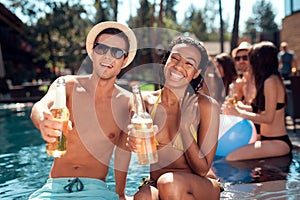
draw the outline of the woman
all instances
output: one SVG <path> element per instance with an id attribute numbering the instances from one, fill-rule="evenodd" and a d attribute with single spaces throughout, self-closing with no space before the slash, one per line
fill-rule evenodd
<path id="1" fill-rule="evenodd" d="M 139 191 L 133 196 L 136 199 L 219 199 L 220 193 L 220 186 L 217 180 L 207 177 L 213 177 L 209 174 L 215 154 L 217 145 L 219 124 L 219 116 L 220 110 L 217 102 L 208 96 L 202 95 L 197 92 L 202 83 L 200 73 L 204 73 L 208 59 L 207 52 L 200 42 L 188 37 L 179 37 L 172 42 L 170 46 L 170 52 L 165 64 L 164 73 L 165 80 L 163 90 L 147 93 L 144 97 L 148 111 L 152 114 L 154 122 L 159 128 L 156 135 L 158 154 L 158 162 L 150 165 L 150 175 L 149 179 L 145 180 Z M 130 147 L 134 150 L 138 142 L 130 137 Z M 130 126 L 129 131 L 134 131 Z"/>
<path id="2" fill-rule="evenodd" d="M 230 55 L 226 53 L 220 53 L 222 54 L 218 54 L 215 58 L 215 62 L 218 69 L 221 77 L 223 81 L 224 85 L 225 92 L 226 96 L 229 95 L 229 86 L 230 84 L 235 82 L 237 78 L 237 73 L 235 67 L 234 61 Z"/>
<path id="3" fill-rule="evenodd" d="M 202 88 L 199 89 L 199 93 L 207 95 L 215 99 L 219 104 L 220 106 L 223 103 L 226 95 L 225 93 L 224 84 L 221 76 L 220 73 L 213 60 L 210 58 L 207 64 L 207 67 L 204 74 L 203 79 L 204 79 Z"/>
<path id="4" fill-rule="evenodd" d="M 224 114 L 234 115 L 251 120 L 255 123 L 260 124 L 260 129 L 261 141 L 258 141 L 253 144 L 246 145 L 230 153 L 226 158 L 229 161 L 243 160 L 264 158 L 281 156 L 289 154 L 292 149 L 292 145 L 287 134 L 285 126 L 285 115 L 286 95 L 285 88 L 279 73 L 278 68 L 277 49 L 273 43 L 269 42 L 261 42 L 256 44 L 250 49 L 249 56 L 250 62 L 255 80 L 257 94 L 252 104 L 252 112 L 250 111 L 250 107 L 245 105 L 240 102 L 236 106 L 231 104 L 225 103 L 222 108 Z"/>

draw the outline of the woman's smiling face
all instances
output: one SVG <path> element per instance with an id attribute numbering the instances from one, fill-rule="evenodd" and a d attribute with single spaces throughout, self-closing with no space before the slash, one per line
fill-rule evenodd
<path id="1" fill-rule="evenodd" d="M 179 44 L 178 44 L 173 47 L 166 63 L 165 69 L 164 73 L 165 73 L 166 82 L 165 84 L 169 86 L 177 87 L 181 86 L 185 86 L 193 79 L 199 76 L 199 75 L 201 71 L 198 67 L 200 63 L 201 59 L 201 55 L 199 51 L 196 47 L 193 46 L 188 44 L 181 43 Z"/>

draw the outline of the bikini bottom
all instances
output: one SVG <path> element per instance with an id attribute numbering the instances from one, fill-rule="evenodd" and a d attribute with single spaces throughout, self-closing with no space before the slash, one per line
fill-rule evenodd
<path id="1" fill-rule="evenodd" d="M 288 136 L 288 135 L 281 136 L 275 137 L 268 137 L 261 135 L 261 141 L 268 140 L 279 140 L 284 142 L 289 146 L 290 150 L 289 152 L 291 153 L 293 146 Z"/>

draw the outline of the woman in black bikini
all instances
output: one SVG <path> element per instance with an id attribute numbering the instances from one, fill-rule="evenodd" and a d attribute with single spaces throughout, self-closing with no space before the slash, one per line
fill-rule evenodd
<path id="1" fill-rule="evenodd" d="M 291 153 L 292 149 L 292 144 L 287 134 L 285 123 L 285 110 L 284 108 L 287 102 L 286 97 L 285 87 L 278 70 L 278 60 L 277 55 L 278 51 L 275 45 L 270 42 L 261 42 L 256 44 L 250 49 L 249 54 L 250 63 L 254 73 L 257 93 L 251 107 L 244 105 L 240 102 L 236 105 L 234 105 L 227 103 L 223 103 L 222 110 L 224 114 L 234 115 L 251 120 L 255 123 L 260 124 L 260 133 L 261 137 L 259 141 L 242 147 L 229 154 L 226 158 L 228 161 L 245 160 L 282 156 Z"/>

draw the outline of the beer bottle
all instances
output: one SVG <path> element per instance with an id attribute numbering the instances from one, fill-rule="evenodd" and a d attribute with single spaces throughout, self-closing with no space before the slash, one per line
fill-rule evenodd
<path id="1" fill-rule="evenodd" d="M 235 83 L 231 83 L 230 85 L 229 83 L 229 90 L 228 94 L 225 99 L 226 101 L 227 102 L 232 104 L 236 104 L 237 102 L 237 98 L 236 87 Z"/>
<path id="2" fill-rule="evenodd" d="M 153 130 L 153 121 L 150 114 L 146 111 L 143 99 L 140 90 L 139 85 L 133 85 L 132 88 L 133 95 L 133 99 L 135 111 L 133 116 L 131 120 L 131 123 L 135 129 L 136 130 L 134 135 L 133 136 L 140 139 L 141 143 L 140 148 L 136 151 L 138 159 L 138 163 L 142 165 L 150 164 L 155 163 L 158 161 L 158 157 L 156 145 L 155 138 Z"/>
<path id="3" fill-rule="evenodd" d="M 66 152 L 67 151 L 66 146 L 68 131 L 69 110 L 66 106 L 66 93 L 65 82 L 64 78 L 60 77 L 57 81 L 56 86 L 56 94 L 53 106 L 50 109 L 50 110 L 56 121 L 62 123 L 62 128 L 59 130 L 62 134 L 58 137 L 56 137 L 56 141 L 52 143 L 47 143 L 46 146 L 46 150 L 47 154 L 56 158 L 62 157 Z"/>

